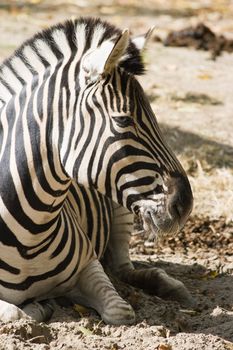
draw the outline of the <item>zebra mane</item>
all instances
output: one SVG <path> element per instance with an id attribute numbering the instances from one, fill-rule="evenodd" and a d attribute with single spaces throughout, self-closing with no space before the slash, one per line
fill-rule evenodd
<path id="1" fill-rule="evenodd" d="M 0 66 L 0 104 L 6 102 L 14 95 L 19 92 L 28 80 L 32 79 L 32 76 L 36 74 L 35 66 L 38 68 L 52 66 L 52 62 L 69 59 L 70 63 L 81 49 L 81 56 L 91 47 L 97 47 L 105 41 L 112 41 L 118 37 L 122 32 L 120 29 L 98 18 L 87 17 L 74 20 L 69 20 L 61 24 L 53 26 L 38 33 L 33 37 L 25 42 L 16 50 L 14 54 L 4 61 Z M 134 75 L 139 75 L 143 74 L 145 70 L 140 51 L 132 41 L 131 39 L 124 55 L 117 64 L 127 72 Z"/>

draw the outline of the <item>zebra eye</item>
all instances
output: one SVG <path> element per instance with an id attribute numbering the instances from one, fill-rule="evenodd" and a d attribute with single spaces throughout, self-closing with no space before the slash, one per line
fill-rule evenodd
<path id="1" fill-rule="evenodd" d="M 134 121 L 132 117 L 128 116 L 114 116 L 113 119 L 119 127 L 127 127 L 133 125 L 134 125 Z"/>

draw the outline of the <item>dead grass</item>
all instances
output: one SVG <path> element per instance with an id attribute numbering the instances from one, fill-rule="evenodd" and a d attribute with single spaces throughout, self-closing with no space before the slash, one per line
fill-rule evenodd
<path id="1" fill-rule="evenodd" d="M 223 168 L 211 169 L 211 171 L 205 170 L 202 165 L 200 160 L 196 160 L 196 169 L 195 174 L 189 176 L 190 182 L 193 190 L 194 198 L 194 205 L 193 214 L 198 215 L 205 215 L 213 219 L 217 219 L 221 217 L 225 217 L 227 222 L 233 221 L 233 172 L 231 169 Z M 181 161 L 185 168 L 187 167 L 188 159 L 182 159 Z"/>

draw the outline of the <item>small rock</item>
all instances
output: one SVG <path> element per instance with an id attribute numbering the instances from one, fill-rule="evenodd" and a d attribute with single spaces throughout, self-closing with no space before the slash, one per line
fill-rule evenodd
<path id="1" fill-rule="evenodd" d="M 218 306 L 212 311 L 211 316 L 212 316 L 216 317 L 222 314 L 223 312 L 223 310 Z"/>

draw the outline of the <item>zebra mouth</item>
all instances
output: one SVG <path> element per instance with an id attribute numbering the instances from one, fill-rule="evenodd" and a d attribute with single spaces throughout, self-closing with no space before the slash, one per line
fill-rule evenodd
<path id="1" fill-rule="evenodd" d="M 134 233 L 141 233 L 145 235 L 145 238 L 149 236 L 149 241 L 156 241 L 166 234 L 171 235 L 175 234 L 180 228 L 178 223 L 173 221 L 163 210 L 157 210 L 154 206 L 143 206 L 139 208 L 135 213 L 134 220 Z"/>
<path id="2" fill-rule="evenodd" d="M 138 233 L 142 233 L 150 237 L 150 240 L 156 240 L 161 232 L 157 222 L 156 212 L 150 209 L 150 208 L 148 209 L 140 209 L 134 217 L 134 232 Z"/>

